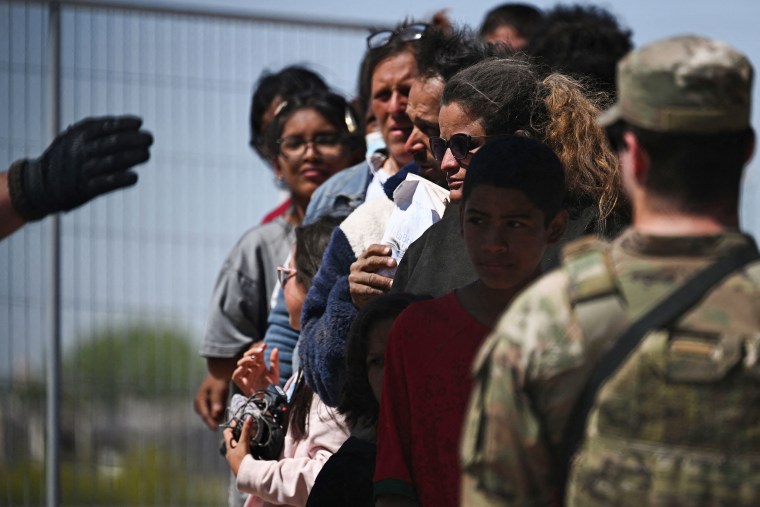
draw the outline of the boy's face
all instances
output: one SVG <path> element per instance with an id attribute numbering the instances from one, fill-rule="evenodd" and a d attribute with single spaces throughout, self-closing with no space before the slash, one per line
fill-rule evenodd
<path id="1" fill-rule="evenodd" d="M 540 274 L 540 263 L 547 246 L 558 241 L 564 232 L 565 214 L 561 212 L 546 226 L 543 212 L 520 190 L 478 184 L 472 191 L 460 212 L 461 229 L 470 260 L 481 281 L 488 287 L 494 289 L 520 289 Z"/>

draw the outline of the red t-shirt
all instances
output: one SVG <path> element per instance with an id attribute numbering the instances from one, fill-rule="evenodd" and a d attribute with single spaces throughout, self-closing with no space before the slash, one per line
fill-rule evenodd
<path id="1" fill-rule="evenodd" d="M 262 225 L 270 222 L 281 216 L 286 214 L 292 203 L 292 199 L 288 198 L 282 204 L 278 205 L 275 209 L 271 211 L 262 219 L 261 223 Z"/>
<path id="2" fill-rule="evenodd" d="M 385 357 L 384 380 L 378 427 L 376 471 L 374 477 L 376 495 L 393 493 L 408 496 L 416 495 L 422 506 L 455 506 L 459 505 L 460 473 L 458 453 L 462 424 L 471 389 L 471 365 L 479 348 L 490 329 L 476 321 L 463 307 L 452 292 L 438 298 L 413 304 L 397 317 L 388 340 Z"/>

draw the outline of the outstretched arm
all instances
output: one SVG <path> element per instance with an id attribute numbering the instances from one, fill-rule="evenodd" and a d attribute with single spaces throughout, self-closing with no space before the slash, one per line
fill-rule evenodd
<path id="1" fill-rule="evenodd" d="M 6 173 L 0 174 L 0 239 L 12 233 L 28 221 L 39 220 L 52 213 L 72 210 L 100 195 L 135 184 L 139 178 L 131 168 L 149 159 L 149 148 L 153 141 L 152 134 L 140 129 L 143 120 L 134 116 L 86 118 L 71 126 L 56 137 L 40 158 L 20 160 L 13 164 Z"/>

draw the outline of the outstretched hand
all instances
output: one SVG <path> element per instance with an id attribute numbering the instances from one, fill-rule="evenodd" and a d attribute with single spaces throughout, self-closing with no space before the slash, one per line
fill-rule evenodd
<path id="1" fill-rule="evenodd" d="M 280 379 L 279 350 L 275 346 L 270 353 L 270 368 L 267 369 L 263 356 L 267 346 L 264 342 L 254 345 L 245 352 L 242 358 L 238 361 L 237 366 L 232 375 L 232 379 L 246 396 L 250 396 L 259 390 L 264 389 L 270 385 L 275 385 L 279 383 Z"/>
<path id="2" fill-rule="evenodd" d="M 153 136 L 148 132 L 140 129 L 143 120 L 134 116 L 109 116 L 96 118 L 88 118 L 73 125 L 57 136 L 40 158 L 12 167 L 9 173 L 9 186 L 14 207 L 25 220 L 38 220 L 51 213 L 71 210 L 98 196 L 136 183 L 139 176 L 130 168 L 149 159 L 149 148 L 153 142 Z"/>
<path id="3" fill-rule="evenodd" d="M 390 290 L 393 279 L 379 274 L 378 271 L 396 267 L 398 262 L 391 257 L 391 249 L 388 245 L 372 244 L 367 248 L 351 266 L 348 280 L 352 301 L 358 309 L 362 309 L 368 302 Z"/>

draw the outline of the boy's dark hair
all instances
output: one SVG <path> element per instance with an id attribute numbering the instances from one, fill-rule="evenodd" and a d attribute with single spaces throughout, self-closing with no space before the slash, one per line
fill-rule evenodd
<path id="1" fill-rule="evenodd" d="M 265 128 L 262 120 L 265 113 L 275 98 L 279 97 L 286 101 L 292 95 L 303 92 L 310 92 L 318 90 L 327 91 L 328 87 L 318 74 L 301 66 L 293 65 L 285 68 L 275 73 L 264 71 L 257 82 L 252 97 L 250 113 L 250 137 L 249 144 L 264 160 L 269 161 L 264 142 L 264 136 Z"/>
<path id="2" fill-rule="evenodd" d="M 429 29 L 417 44 L 417 62 L 420 77 L 428 79 L 437 77 L 446 82 L 458 72 L 472 65 L 489 57 L 498 56 L 508 56 L 512 52 L 504 46 L 489 44 L 476 37 L 469 28 L 463 28 L 446 33 L 437 29 Z"/>
<path id="3" fill-rule="evenodd" d="M 586 5 L 560 5 L 547 12 L 525 51 L 539 64 L 546 66 L 549 72 L 558 72 L 582 80 L 595 91 L 606 93 L 611 97 L 615 96 L 616 70 L 616 63 L 633 48 L 631 30 L 621 27 L 616 18 L 608 11 L 598 6 Z"/>
<path id="4" fill-rule="evenodd" d="M 380 322 L 388 319 L 393 320 L 413 302 L 432 299 L 432 296 L 424 296 L 405 293 L 392 293 L 381 296 L 367 304 L 357 315 L 351 326 L 347 337 L 346 352 L 346 371 L 338 407 L 338 411 L 344 415 L 346 421 L 350 428 L 355 427 L 359 421 L 371 426 L 376 424 L 379 412 L 379 405 L 375 399 L 368 380 L 366 363 L 366 359 L 369 348 L 369 335 L 372 329 Z"/>
<path id="5" fill-rule="evenodd" d="M 323 255 L 335 227 L 339 225 L 343 219 L 331 216 L 325 216 L 310 224 L 300 226 L 296 228 L 296 248 L 294 260 L 296 271 L 296 278 L 302 283 L 307 291 L 311 286 L 313 278 L 320 265 Z M 292 437 L 297 441 L 303 439 L 306 435 L 306 423 L 310 409 L 314 391 L 305 383 L 302 372 L 299 371 L 293 395 L 290 404 L 288 427 Z"/>
<path id="6" fill-rule="evenodd" d="M 533 139 L 521 136 L 511 136 L 490 141 L 474 154 L 463 184 L 463 206 L 468 199 L 474 188 L 479 185 L 485 185 L 522 191 L 544 214 L 546 225 L 550 222 L 562 208 L 566 190 L 564 168 L 556 155 L 548 146 Z"/>
<path id="7" fill-rule="evenodd" d="M 415 55 L 414 46 L 418 41 L 404 41 L 399 37 L 392 37 L 387 44 L 381 47 L 367 50 L 360 65 L 358 88 L 359 104 L 362 109 L 358 112 L 361 118 L 367 117 L 365 116 L 371 100 L 371 85 L 373 73 L 378 65 L 384 60 L 405 52 Z M 406 20 L 394 27 L 396 32 L 400 31 L 407 26 L 417 23 L 414 21 Z M 427 32 L 421 37 L 423 38 L 427 36 Z"/>
<path id="8" fill-rule="evenodd" d="M 645 188 L 657 196 L 666 199 L 680 210 L 688 212 L 699 212 L 709 208 L 723 208 L 736 211 L 738 205 L 741 181 L 747 159 L 754 142 L 754 130 L 750 128 L 739 131 L 710 134 L 662 133 L 634 126 L 622 120 L 607 128 L 607 134 L 614 150 L 626 150 L 623 135 L 627 130 L 633 133 L 648 156 L 649 164 Z"/>
<path id="9" fill-rule="evenodd" d="M 302 109 L 314 109 L 341 133 L 344 137 L 344 142 L 355 154 L 359 159 L 363 158 L 365 147 L 365 142 L 361 127 L 363 123 L 351 106 L 342 96 L 331 92 L 318 90 L 294 95 L 288 98 L 269 125 L 266 130 L 264 139 L 267 152 L 272 157 L 276 157 L 279 152 L 279 146 L 278 142 L 281 137 L 285 124 L 293 114 Z"/>
<path id="10" fill-rule="evenodd" d="M 543 17 L 542 11 L 531 5 L 523 3 L 504 3 L 488 11 L 483 20 L 480 30 L 480 36 L 484 37 L 498 28 L 502 26 L 511 26 L 524 38 L 531 40 Z"/>

